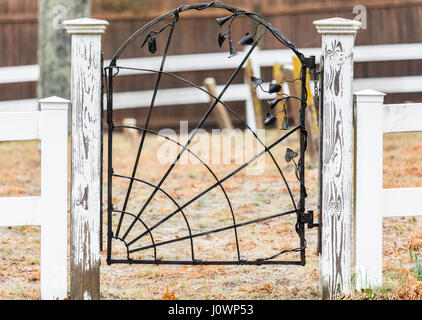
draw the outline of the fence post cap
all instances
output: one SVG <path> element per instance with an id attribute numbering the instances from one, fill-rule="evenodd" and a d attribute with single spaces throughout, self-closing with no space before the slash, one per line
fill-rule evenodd
<path id="1" fill-rule="evenodd" d="M 73 19 L 64 21 L 63 23 L 66 29 L 69 34 L 91 34 L 104 33 L 109 23 L 104 20 L 95 19 L 84 17 L 86 18 Z"/>
<path id="2" fill-rule="evenodd" d="M 363 90 L 355 91 L 354 94 L 353 92 L 355 101 L 360 102 L 383 102 L 385 94 L 385 93 L 376 90 L 370 89 L 365 89 Z"/>
<path id="3" fill-rule="evenodd" d="M 318 33 L 323 34 L 356 34 L 357 30 L 361 27 L 361 21 L 352 20 L 339 17 L 335 17 L 326 19 L 313 21 Z"/>
<path id="4" fill-rule="evenodd" d="M 40 106 L 41 104 L 41 110 L 66 110 L 68 109 L 68 105 L 70 102 L 69 100 L 59 97 L 55 96 L 51 96 L 51 97 L 44 98 L 39 100 Z"/>

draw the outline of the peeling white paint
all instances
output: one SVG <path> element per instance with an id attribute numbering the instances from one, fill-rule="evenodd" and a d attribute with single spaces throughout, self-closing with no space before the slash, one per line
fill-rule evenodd
<path id="1" fill-rule="evenodd" d="M 352 183 L 353 161 L 352 151 L 353 141 L 353 102 L 352 98 L 353 62 L 353 48 L 355 35 L 359 22 L 338 18 L 333 18 L 314 22 L 319 33 L 322 33 L 322 43 L 324 62 L 323 106 L 321 106 L 323 114 L 323 120 L 321 124 L 322 148 L 320 170 L 322 170 L 322 191 L 320 207 L 322 215 L 322 253 L 320 259 L 320 275 L 323 298 L 331 298 L 336 296 L 339 292 L 348 293 L 350 289 L 351 271 L 351 230 L 352 208 Z"/>
<path id="2" fill-rule="evenodd" d="M 73 263 L 81 265 L 84 270 L 89 270 L 99 259 L 99 231 L 100 194 L 101 190 L 100 181 L 101 124 L 100 99 L 100 56 L 101 52 L 100 43 L 100 34 L 91 35 L 77 34 L 72 36 L 72 100 L 73 104 L 72 113 L 72 195 L 71 199 L 72 207 L 73 244 L 76 245 L 73 257 Z"/>
<path id="3" fill-rule="evenodd" d="M 99 295 L 100 235 L 101 185 L 100 180 L 101 158 L 101 90 L 101 34 L 104 30 L 107 22 L 100 20 L 88 19 L 84 18 L 65 22 L 69 33 L 72 33 L 72 47 L 71 51 L 72 67 L 72 173 L 71 200 L 71 297 L 78 299 L 98 299 Z"/>

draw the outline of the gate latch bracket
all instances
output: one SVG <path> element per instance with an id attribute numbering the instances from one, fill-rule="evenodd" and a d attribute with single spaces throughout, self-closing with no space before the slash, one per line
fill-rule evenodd
<path id="1" fill-rule="evenodd" d="M 311 55 L 313 56 L 305 57 L 304 57 L 302 62 L 304 67 L 305 67 L 311 70 L 315 71 L 316 67 L 315 56 Z"/>
<path id="2" fill-rule="evenodd" d="M 318 223 L 314 223 L 314 214 L 313 210 L 309 210 L 308 212 L 303 214 L 302 217 L 302 223 L 307 224 L 309 229 L 311 229 L 309 228 L 319 227 L 319 225 Z"/>

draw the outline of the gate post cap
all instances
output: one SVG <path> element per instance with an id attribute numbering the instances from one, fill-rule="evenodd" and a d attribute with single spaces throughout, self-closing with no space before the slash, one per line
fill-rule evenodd
<path id="1" fill-rule="evenodd" d="M 352 20 L 339 17 L 335 17 L 326 19 L 313 21 L 318 33 L 323 34 L 356 34 L 357 30 L 361 27 L 361 21 Z"/>
<path id="2" fill-rule="evenodd" d="M 43 110 L 67 110 L 70 102 L 69 100 L 59 97 L 55 96 L 51 96 L 51 97 L 44 98 L 37 101 L 39 102 L 41 107 L 40 109 Z"/>
<path id="3" fill-rule="evenodd" d="M 68 20 L 64 21 L 63 23 L 66 29 L 69 34 L 99 34 L 104 33 L 109 23 L 104 20 L 94 19 L 85 17 L 83 18 Z"/>
<path id="4" fill-rule="evenodd" d="M 354 100 L 357 102 L 377 102 L 375 103 L 383 102 L 385 94 L 385 93 L 376 90 L 370 89 L 365 89 L 363 90 L 356 91 L 352 94 L 354 95 Z"/>

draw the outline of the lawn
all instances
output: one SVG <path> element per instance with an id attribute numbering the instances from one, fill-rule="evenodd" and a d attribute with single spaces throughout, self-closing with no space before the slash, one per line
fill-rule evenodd
<path id="1" fill-rule="evenodd" d="M 101 296 L 105 299 L 163 299 L 172 291 L 177 299 L 319 299 L 318 258 L 316 247 L 317 231 L 306 229 L 307 249 L 307 262 L 305 266 L 187 266 L 106 264 L 104 251 L 101 256 Z M 422 299 L 422 282 L 415 279 L 408 250 L 422 248 L 422 217 L 414 218 L 391 218 L 383 220 L 383 288 L 372 292 L 355 293 L 345 298 Z M 243 169 L 222 183 L 231 203 L 237 224 L 293 209 L 288 190 L 267 153 L 258 166 L 250 165 L 261 170 L 253 172 Z M 0 228 L 0 299 L 40 299 L 39 265 L 40 253 L 40 229 L 35 226 Z M 0 143 L 0 196 L 17 196 L 40 195 L 40 159 L 37 141 Z M 299 240 L 295 230 L 295 215 L 288 215 L 236 228 L 241 258 L 249 260 L 270 257 L 280 251 L 299 247 Z M 422 186 L 422 167 L 419 162 L 422 155 L 422 133 L 386 134 L 384 140 L 384 188 Z M 161 186 L 178 204 L 186 203 L 216 182 L 207 167 L 197 163 L 186 152 Z M 233 225 L 233 219 L 228 203 L 221 189 L 217 187 L 191 203 L 183 210 L 193 234 Z M 200 134 L 192 144 L 202 157 L 210 156 L 207 163 L 218 178 L 224 177 L 261 150 L 255 146 L 240 159 L 235 147 L 206 149 L 207 140 Z M 192 243 L 196 259 L 209 260 L 238 259 L 234 229 L 195 238 Z M 160 159 L 174 151 L 163 148 L 166 142 L 148 134 L 136 178 L 158 184 L 170 163 L 160 163 Z M 138 147 L 119 133 L 114 137 L 113 166 L 117 174 L 130 175 Z M 298 151 L 298 136 L 294 134 L 270 150 L 279 163 L 296 201 L 299 195 L 299 183 L 295 177 L 293 161 L 288 163 L 283 159 L 287 148 Z M 157 192 L 141 215 L 147 225 L 153 225 L 175 210 L 175 204 L 164 192 Z M 189 233 L 182 214 L 178 213 L 154 230 L 153 235 L 156 242 L 182 238 Z M 191 260 L 192 247 L 190 241 L 179 241 L 157 248 L 157 258 L 167 260 Z M 150 186 L 135 182 L 129 197 L 126 212 L 138 213 L 153 190 Z M 317 167 L 308 160 L 306 172 L 307 199 L 305 208 L 317 210 Z M 113 178 L 113 202 L 115 209 L 123 208 L 128 186 L 128 179 Z M 140 223 L 136 223 L 127 236 L 128 241 L 135 239 L 133 248 L 142 248 L 151 244 L 149 236 L 136 239 L 145 229 Z M 153 249 L 135 251 L 130 257 L 136 259 L 150 259 L 154 257 Z M 126 252 L 120 241 L 114 240 L 112 257 L 126 257 Z M 265 137 L 267 145 L 281 136 L 280 131 L 268 130 Z M 122 219 L 121 233 L 125 233 L 133 221 L 128 215 Z M 298 260 L 298 253 L 287 253 L 275 258 L 281 260 Z M 118 228 L 120 215 L 117 211 L 113 215 L 113 229 Z M 187 137 L 173 137 L 183 142 Z M 104 209 L 107 204 L 104 196 Z M 248 141 L 244 145 L 252 146 Z M 104 230 L 107 222 L 104 218 Z"/>

